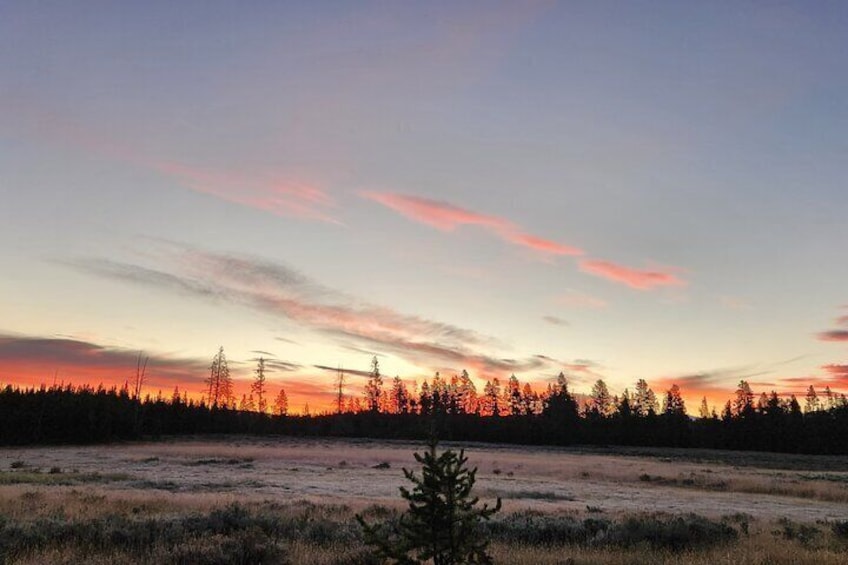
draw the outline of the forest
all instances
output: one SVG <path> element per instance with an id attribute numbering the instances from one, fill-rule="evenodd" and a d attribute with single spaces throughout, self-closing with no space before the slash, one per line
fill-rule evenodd
<path id="1" fill-rule="evenodd" d="M 237 434 L 360 437 L 391 439 L 423 439 L 435 432 L 441 439 L 537 445 L 606 445 L 702 448 L 819 454 L 848 454 L 848 400 L 826 389 L 820 396 L 810 385 L 802 405 L 795 396 L 781 397 L 775 392 L 756 394 L 744 380 L 719 414 L 702 401 L 697 418 L 688 414 L 680 389 L 675 384 L 658 397 L 644 380 L 638 380 L 632 393 L 626 390 L 619 396 L 611 395 L 603 380 L 597 380 L 588 396 L 572 394 L 567 377 L 562 373 L 540 393 L 511 375 L 502 386 L 498 379 L 489 379 L 480 395 L 466 370 L 447 379 L 437 374 L 412 392 L 398 376 L 385 383 L 375 356 L 362 394 L 347 394 L 344 372 L 338 372 L 334 411 L 318 414 L 290 414 L 284 388 L 272 395 L 268 388 L 264 359 L 258 361 L 249 393 L 236 400 L 223 349 L 213 359 L 202 400 L 193 400 L 176 388 L 170 397 L 143 395 L 144 365 L 140 363 L 134 381 L 119 388 L 61 385 L 24 388 L 8 385 L 0 390 L 0 444 L 11 445 L 108 442 L 201 434 Z"/>

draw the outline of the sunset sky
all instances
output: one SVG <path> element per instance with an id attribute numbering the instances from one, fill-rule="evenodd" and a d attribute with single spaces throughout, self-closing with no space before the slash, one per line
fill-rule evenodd
<path id="1" fill-rule="evenodd" d="M 364 372 L 377 354 L 383 374 L 413 381 L 467 369 L 480 385 L 488 378 L 516 376 L 541 388 L 563 370 L 578 393 L 602 377 L 616 394 L 643 378 L 659 393 L 677 382 L 694 412 L 702 395 L 721 405 L 743 378 L 757 391 L 802 392 L 810 383 L 848 393 L 848 4 L 844 2 L 178 2 L 5 2 L 0 6 L 0 384 L 122 383 L 133 375 L 139 350 L 150 357 L 146 391 L 200 393 L 213 355 L 223 345 L 241 392 L 260 355 L 270 359 L 272 392 L 284 385 L 294 410 L 329 407 L 336 367 Z M 365 379 L 351 373 L 349 392 L 358 394 Z"/>

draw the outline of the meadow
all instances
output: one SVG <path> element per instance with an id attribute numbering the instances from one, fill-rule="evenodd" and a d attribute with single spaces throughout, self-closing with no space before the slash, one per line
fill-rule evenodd
<path id="1" fill-rule="evenodd" d="M 416 466 L 411 454 L 424 448 L 415 442 L 336 439 L 202 437 L 113 445 L 10 448 L 0 450 L 0 560 L 5 563 L 322 563 L 331 564 L 371 562 L 353 515 L 360 513 L 370 520 L 391 520 L 405 507 L 397 488 L 408 484 L 400 469 Z M 496 563 L 848 563 L 848 457 L 788 455 L 745 452 L 635 448 L 561 448 L 447 443 L 443 447 L 465 448 L 470 464 L 479 468 L 475 490 L 484 502 L 501 497 L 504 509 L 486 525 Z"/>

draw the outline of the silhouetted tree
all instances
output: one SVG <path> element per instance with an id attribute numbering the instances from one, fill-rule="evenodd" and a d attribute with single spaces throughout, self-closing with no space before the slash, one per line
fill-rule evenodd
<path id="1" fill-rule="evenodd" d="M 400 378 L 397 375 L 392 382 L 392 386 L 389 397 L 389 409 L 390 413 L 399 414 L 407 414 L 410 410 L 410 397 L 406 386 Z"/>
<path id="2" fill-rule="evenodd" d="M 659 407 L 655 394 L 644 379 L 639 379 L 636 384 L 635 392 L 632 399 L 632 409 L 634 413 L 639 416 L 644 417 L 657 413 Z"/>
<path id="3" fill-rule="evenodd" d="M 807 390 L 805 401 L 805 405 L 804 410 L 805 413 L 811 413 L 819 410 L 820 404 L 817 394 L 812 384 L 810 385 Z"/>
<path id="4" fill-rule="evenodd" d="M 265 364 L 264 358 L 260 356 L 258 360 L 256 369 L 254 371 L 254 379 L 251 388 L 251 394 L 255 396 L 256 400 L 256 407 L 260 413 L 265 414 L 267 410 Z"/>
<path id="5" fill-rule="evenodd" d="M 702 399 L 699 409 L 699 414 L 700 418 L 705 419 L 709 418 L 711 414 L 708 406 L 706 397 L 704 396 Z"/>
<path id="6" fill-rule="evenodd" d="M 588 413 L 598 417 L 607 417 L 611 415 L 613 410 L 613 400 L 606 384 L 602 379 L 598 379 L 594 384 L 591 391 L 589 401 L 587 408 Z"/>
<path id="7" fill-rule="evenodd" d="M 666 394 L 664 406 L 664 414 L 668 415 L 685 417 L 686 413 L 685 407 L 685 403 L 681 395 L 678 385 L 673 384 Z"/>
<path id="8" fill-rule="evenodd" d="M 221 346 L 216 354 L 213 358 L 210 368 L 210 374 L 206 381 L 207 393 L 207 398 L 210 406 L 228 406 L 232 403 L 233 397 L 233 392 L 232 383 L 223 346 Z"/>
<path id="9" fill-rule="evenodd" d="M 521 415 L 523 411 L 523 403 L 521 391 L 521 386 L 516 376 L 512 374 L 507 382 L 507 386 L 504 390 L 504 404 L 509 414 L 513 416 Z"/>
<path id="10" fill-rule="evenodd" d="M 372 359 L 370 376 L 365 388 L 366 409 L 374 414 L 380 411 L 383 394 L 383 383 L 379 367 L 379 362 L 376 354 Z"/>
<path id="11" fill-rule="evenodd" d="M 281 388 L 275 399 L 274 404 L 274 413 L 278 416 L 283 416 L 287 415 L 288 411 L 288 401 L 287 396 L 285 390 Z"/>
<path id="12" fill-rule="evenodd" d="M 478 409 L 477 404 L 477 393 L 476 388 L 467 371 L 463 370 L 460 375 L 458 385 L 458 399 L 462 413 L 468 414 L 472 414 L 476 413 Z"/>
<path id="13" fill-rule="evenodd" d="M 237 408 L 241 411 L 256 411 L 256 406 L 252 394 L 248 395 L 243 395 L 239 404 Z"/>
<path id="14" fill-rule="evenodd" d="M 499 379 L 496 377 L 491 380 L 486 382 L 483 393 L 482 404 L 480 411 L 481 415 L 490 416 L 499 416 L 501 413 L 500 396 L 501 396 Z"/>
<path id="15" fill-rule="evenodd" d="M 344 393 L 345 375 L 343 370 L 340 366 L 337 371 L 336 383 L 337 395 L 336 405 L 337 409 L 337 413 L 340 414 L 344 411 Z"/>
<path id="16" fill-rule="evenodd" d="M 754 395 L 747 381 L 741 380 L 737 388 L 734 401 L 733 402 L 733 408 L 732 412 L 734 416 L 745 417 L 751 416 L 754 412 L 753 400 Z"/>

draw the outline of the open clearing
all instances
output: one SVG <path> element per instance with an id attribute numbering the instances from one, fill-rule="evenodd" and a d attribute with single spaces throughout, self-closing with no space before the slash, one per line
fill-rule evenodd
<path id="1" fill-rule="evenodd" d="M 59 494 L 69 491 L 96 492 L 98 497 L 204 507 L 229 502 L 310 500 L 317 503 L 345 504 L 355 509 L 372 504 L 400 507 L 398 487 L 407 484 L 400 468 L 416 466 L 411 453 L 424 449 L 420 443 L 318 438 L 262 438 L 228 437 L 213 440 L 207 437 L 121 445 L 11 448 L 0 450 L 0 502 L 7 515 L 23 510 L 13 502 L 23 491 Z M 847 520 L 848 512 L 848 458 L 655 449 L 598 449 L 444 444 L 465 449 L 471 465 L 479 466 L 477 493 L 485 501 L 500 495 L 506 512 L 530 508 L 547 513 L 587 511 L 608 514 L 639 512 L 690 513 L 713 517 L 741 514 L 770 521 L 785 517 L 798 522 Z"/>

